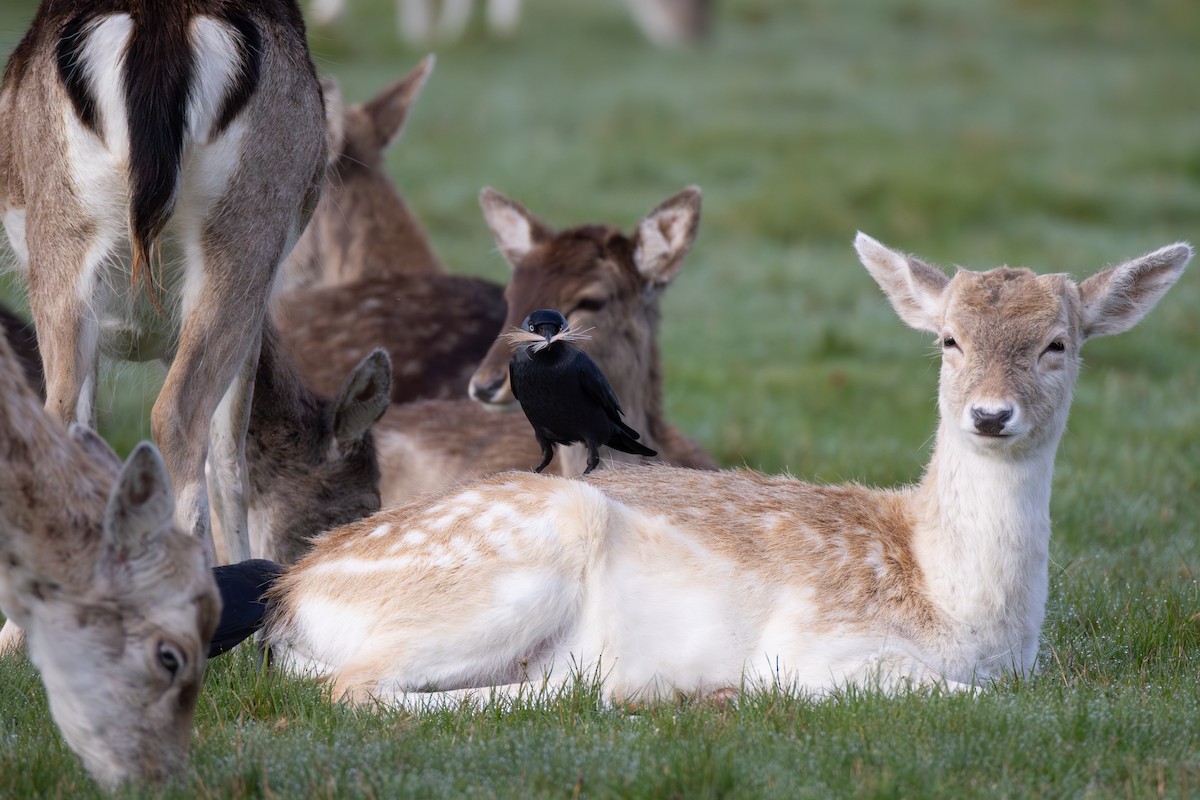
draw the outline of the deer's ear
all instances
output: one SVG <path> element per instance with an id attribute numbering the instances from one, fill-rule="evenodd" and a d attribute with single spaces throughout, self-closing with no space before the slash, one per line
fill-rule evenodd
<path id="1" fill-rule="evenodd" d="M 890 249 L 860 231 L 853 242 L 861 262 L 879 285 L 902 320 L 911 327 L 935 333 L 940 332 L 944 290 L 951 280 L 944 272 L 918 259 Z"/>
<path id="2" fill-rule="evenodd" d="M 361 441 L 369 429 L 383 414 L 389 405 L 392 374 L 391 361 L 386 351 L 381 348 L 376 348 L 354 368 L 346 380 L 338 399 L 334 414 L 333 430 L 338 446 L 343 448 Z"/>
<path id="3" fill-rule="evenodd" d="M 1080 283 L 1083 334 L 1087 338 L 1124 332 L 1138 323 L 1154 306 L 1182 274 L 1193 253 L 1190 244 L 1180 242 L 1159 249 L 1138 258 L 1103 270 Z"/>
<path id="4" fill-rule="evenodd" d="M 431 54 L 425 57 L 412 71 L 387 87 L 370 100 L 363 104 L 362 108 L 372 123 L 376 133 L 378 146 L 382 150 L 390 146 L 400 136 L 408 114 L 432 72 L 436 61 L 435 56 Z"/>
<path id="5" fill-rule="evenodd" d="M 507 261 L 514 266 L 536 246 L 552 237 L 553 231 L 517 202 L 490 188 L 483 188 L 479 198 L 484 217 L 492 232 L 496 242 Z"/>
<path id="6" fill-rule="evenodd" d="M 668 284 L 678 272 L 696 237 L 701 209 L 701 192 L 698 187 L 692 186 L 667 199 L 646 216 L 639 224 L 634 237 L 634 261 L 639 271 L 649 282 L 660 285 Z"/>
<path id="7" fill-rule="evenodd" d="M 104 534 L 117 560 L 135 560 L 157 545 L 158 541 L 171 530 L 173 524 L 174 500 L 169 477 L 163 460 L 157 449 L 149 442 L 142 442 L 134 450 L 126 461 L 110 494 L 104 519 Z"/>

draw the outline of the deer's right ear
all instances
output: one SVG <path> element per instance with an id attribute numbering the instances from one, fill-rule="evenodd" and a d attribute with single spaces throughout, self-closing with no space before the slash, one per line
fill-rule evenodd
<path id="1" fill-rule="evenodd" d="M 501 251 L 510 264 L 514 265 L 526 255 L 535 246 L 553 235 L 550 229 L 517 202 L 490 188 L 483 188 L 479 198 L 484 217 Z"/>
<path id="2" fill-rule="evenodd" d="M 161 456 L 156 448 L 148 442 L 142 442 L 134 450 L 126 461 L 110 494 L 104 519 L 104 531 L 110 546 L 116 550 L 117 560 L 132 560 L 137 558 L 171 527 L 174 513 L 174 499 L 169 476 Z"/>
<path id="3" fill-rule="evenodd" d="M 419 95 L 433 70 L 435 63 L 435 56 L 431 54 L 425 57 L 413 70 L 378 93 L 375 97 L 363 104 L 363 109 L 375 128 L 379 149 L 386 149 L 399 137 L 411 107 Z"/>
<path id="4" fill-rule="evenodd" d="M 935 333 L 940 333 L 944 290 L 951 280 L 944 272 L 913 257 L 892 250 L 860 231 L 853 242 L 861 262 L 879 285 L 902 320 L 911 327 Z"/>
<path id="5" fill-rule="evenodd" d="M 338 446 L 343 447 L 360 442 L 369 429 L 383 414 L 389 405 L 392 374 L 391 361 L 386 351 L 381 348 L 376 348 L 354 368 L 348 377 L 339 396 L 334 413 L 333 430 Z"/>

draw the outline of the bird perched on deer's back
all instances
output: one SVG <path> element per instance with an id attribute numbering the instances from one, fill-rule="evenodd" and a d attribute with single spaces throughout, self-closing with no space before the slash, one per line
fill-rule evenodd
<path id="1" fill-rule="evenodd" d="M 583 441 L 589 453 L 586 475 L 598 465 L 601 444 L 634 455 L 655 456 L 656 452 L 637 442 L 641 435 L 622 421 L 623 411 L 613 390 L 598 366 L 571 341 L 585 337 L 571 332 L 565 317 L 559 311 L 543 309 L 532 312 L 524 321 L 520 330 L 505 334 L 506 339 L 517 348 L 509 364 L 512 391 L 530 422 L 544 457 L 534 472 L 541 472 L 553 458 L 555 444 L 567 445 Z"/>

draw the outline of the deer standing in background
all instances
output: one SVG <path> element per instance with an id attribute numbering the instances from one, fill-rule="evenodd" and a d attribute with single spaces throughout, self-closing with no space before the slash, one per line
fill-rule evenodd
<path id="1" fill-rule="evenodd" d="M 626 0 L 636 23 L 648 40 L 660 47 L 697 43 L 707 35 L 711 26 L 713 0 Z M 439 14 L 433 10 L 438 4 L 430 0 L 397 0 L 397 22 L 401 37 L 412 43 L 426 42 L 435 37 L 452 41 L 462 37 L 470 20 L 474 4 L 474 0 L 442 0 Z M 487 27 L 494 35 L 507 36 L 514 34 L 520 22 L 521 0 L 486 0 Z M 311 7 L 313 18 L 318 25 L 330 25 L 344 13 L 346 0 L 314 0 Z"/>
<path id="2" fill-rule="evenodd" d="M 97 435 L 77 423 L 69 432 L 42 409 L 4 337 L 0 335 L 0 610 L 27 632 L 28 652 L 45 685 L 51 713 L 63 736 L 94 778 L 108 787 L 127 779 L 162 779 L 177 773 L 185 761 L 209 643 L 220 616 L 220 600 L 200 542 L 174 525 L 172 491 L 164 464 L 151 444 L 137 447 L 124 465 Z"/>
<path id="3" fill-rule="evenodd" d="M 1028 675 L 1035 667 L 1048 590 L 1051 475 L 1086 339 L 1125 331 L 1138 322 L 1176 281 L 1193 253 L 1186 244 L 1171 245 L 1075 283 L 1068 277 L 1007 268 L 946 273 L 858 234 L 857 254 L 906 324 L 936 334 L 943 353 L 938 398 L 940 421 L 931 462 L 918 485 L 881 491 L 854 484 L 821 486 L 745 471 L 703 472 L 652 466 L 605 470 L 586 481 L 511 473 L 413 501 L 320 537 L 313 551 L 274 586 L 265 637 L 278 664 L 332 683 L 334 697 L 362 703 L 377 698 L 419 707 L 469 699 L 546 697 L 578 673 L 598 676 L 604 696 L 618 702 L 685 694 L 727 696 L 741 688 L 821 693 L 850 684 L 894 691 L 927 684 L 967 690 L 1008 674 Z"/>
<path id="4" fill-rule="evenodd" d="M 48 409 L 57 419 L 93 426 L 98 357 L 166 361 L 170 369 L 152 412 L 152 429 L 175 488 L 177 521 L 212 549 L 209 502 L 227 537 L 219 549 L 226 560 L 247 558 L 244 438 L 267 298 L 279 264 L 303 229 L 317 201 L 325 160 L 322 100 L 295 0 L 113 0 L 104 3 L 64 0 L 42 3 L 30 30 L 11 56 L 0 89 L 0 213 L 21 267 L 28 275 L 30 300 L 46 371 Z M 206 456 L 214 479 L 205 486 Z"/>

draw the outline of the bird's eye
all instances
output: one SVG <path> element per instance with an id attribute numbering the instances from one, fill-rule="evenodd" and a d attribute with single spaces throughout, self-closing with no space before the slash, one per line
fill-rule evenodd
<path id="1" fill-rule="evenodd" d="M 532 323 L 528 326 L 528 330 L 531 332 L 536 332 L 535 327 Z"/>
<path id="2" fill-rule="evenodd" d="M 601 310 L 605 307 L 607 300 L 603 298 L 584 298 L 577 303 L 575 310 L 581 311 L 596 312 Z"/>
<path id="3" fill-rule="evenodd" d="M 1061 353 L 1065 351 L 1065 343 L 1060 340 L 1054 340 L 1045 348 L 1044 353 Z"/>
<path id="4" fill-rule="evenodd" d="M 942 338 L 941 344 L 944 350 L 953 350 L 960 349 L 955 339 L 951 336 L 947 336 Z"/>
<path id="5" fill-rule="evenodd" d="M 160 665 L 174 678 L 182 667 L 185 661 L 185 657 L 179 649 L 170 643 L 165 641 L 159 643 L 157 657 Z"/>

